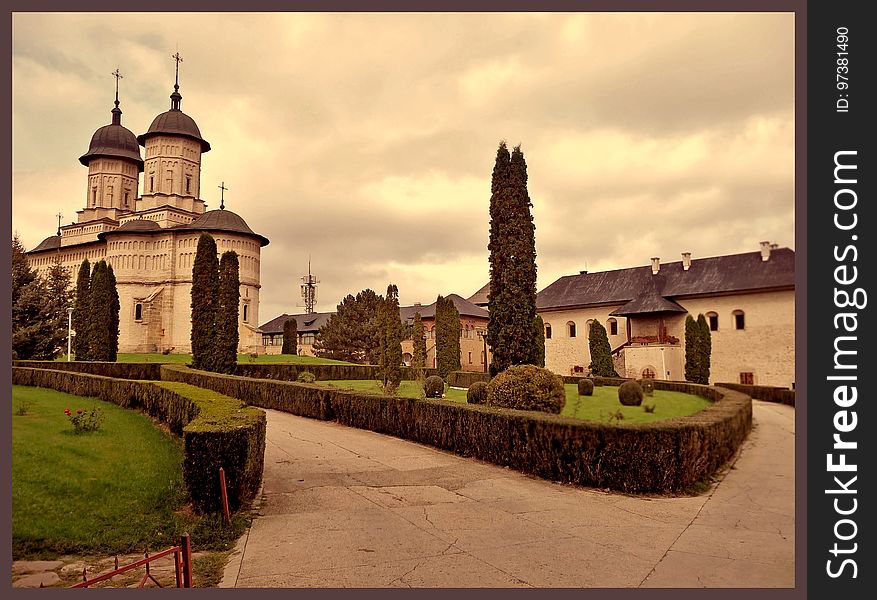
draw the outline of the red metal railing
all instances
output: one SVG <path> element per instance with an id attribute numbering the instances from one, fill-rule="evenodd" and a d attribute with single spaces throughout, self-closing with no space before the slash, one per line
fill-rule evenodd
<path id="1" fill-rule="evenodd" d="M 119 568 L 116 558 L 115 569 L 91 579 L 87 579 L 83 568 L 83 581 L 69 587 L 74 588 L 86 588 L 97 583 L 108 580 L 123 573 L 145 566 L 145 573 L 139 583 L 138 587 L 143 588 L 147 581 L 151 580 L 159 587 L 163 587 L 150 572 L 150 563 L 170 555 L 174 555 L 176 587 L 181 588 L 192 588 L 192 568 L 191 545 L 189 535 L 184 534 L 179 545 L 152 555 L 146 553 L 145 558 Z"/>

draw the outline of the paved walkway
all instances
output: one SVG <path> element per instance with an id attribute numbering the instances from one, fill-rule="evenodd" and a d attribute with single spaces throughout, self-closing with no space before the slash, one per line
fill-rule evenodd
<path id="1" fill-rule="evenodd" d="M 262 507 L 249 532 L 241 539 L 226 568 L 221 587 L 711 587 L 794 587 L 794 410 L 789 407 L 754 401 L 755 426 L 730 472 L 707 493 L 697 497 L 637 497 L 552 483 L 510 470 L 380 434 L 269 411 Z"/>

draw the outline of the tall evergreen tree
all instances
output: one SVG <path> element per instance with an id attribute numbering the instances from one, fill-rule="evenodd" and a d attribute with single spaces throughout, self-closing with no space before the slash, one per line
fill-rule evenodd
<path id="1" fill-rule="evenodd" d="M 217 249 L 215 239 L 205 232 L 200 236 L 193 266 L 191 299 L 192 321 L 191 334 L 192 364 L 195 369 L 215 370 L 216 360 L 215 348 L 213 342 L 216 335 L 215 325 L 219 290 Z"/>
<path id="2" fill-rule="evenodd" d="M 711 334 L 707 320 L 703 314 L 699 314 L 697 319 L 699 356 L 699 367 L 700 383 L 705 385 L 709 384 L 711 361 Z"/>
<path id="3" fill-rule="evenodd" d="M 76 334 L 73 345 L 73 352 L 77 361 L 83 361 L 90 360 L 89 330 L 88 326 L 89 316 L 89 302 L 91 271 L 91 265 L 86 258 L 80 266 L 77 277 L 76 288 L 74 299 L 74 310 L 72 316 L 72 327 Z"/>
<path id="4" fill-rule="evenodd" d="M 293 355 L 297 355 L 297 343 L 298 339 L 297 332 L 297 323 L 296 319 L 292 318 L 284 321 L 282 354 Z"/>
<path id="5" fill-rule="evenodd" d="M 110 299 L 109 313 L 108 344 L 108 349 L 107 360 L 113 362 L 117 360 L 119 341 L 120 309 L 120 302 L 115 275 L 111 264 L 107 264 L 107 292 Z"/>
<path id="6" fill-rule="evenodd" d="M 686 318 L 685 323 L 685 366 L 684 368 L 686 381 L 698 383 L 700 379 L 700 329 L 697 322 L 693 316 L 689 314 Z"/>
<path id="7" fill-rule="evenodd" d="M 73 296 L 70 287 L 71 276 L 68 270 L 63 265 L 58 255 L 47 270 L 44 281 L 46 292 L 47 309 L 50 318 L 53 341 L 53 345 L 59 348 L 66 353 L 68 329 L 68 309 L 71 305 Z"/>
<path id="8" fill-rule="evenodd" d="M 439 295 L 436 302 L 435 313 L 436 365 L 439 376 L 446 379 L 450 373 L 461 368 L 460 355 L 460 336 L 461 330 L 459 313 L 451 299 Z"/>
<path id="9" fill-rule="evenodd" d="M 543 368 L 545 367 L 545 347 L 544 326 L 544 322 L 541 316 L 537 315 L 535 319 L 534 328 L 534 334 L 535 340 L 534 344 L 535 352 L 533 364 Z"/>
<path id="10" fill-rule="evenodd" d="M 239 260 L 236 251 L 226 251 L 222 255 L 219 265 L 219 286 L 215 326 L 216 332 L 214 349 L 216 360 L 212 370 L 220 373 L 233 374 L 237 360 L 237 351 L 239 340 L 239 319 L 238 319 L 240 300 Z"/>
<path id="11" fill-rule="evenodd" d="M 589 331 L 589 347 L 591 358 L 590 368 L 593 375 L 606 377 L 618 377 L 611 354 L 611 347 L 608 340 L 606 329 L 595 319 L 591 324 Z"/>
<path id="12" fill-rule="evenodd" d="M 102 259 L 93 268 L 90 284 L 88 321 L 86 326 L 88 331 L 89 351 L 89 360 L 102 361 L 109 361 L 111 356 L 111 336 L 110 332 L 112 325 L 112 297 L 107 263 Z"/>
<path id="13" fill-rule="evenodd" d="M 320 329 L 313 347 L 316 356 L 358 363 L 379 363 L 380 334 L 378 310 L 383 298 L 370 289 L 360 291 L 356 296 L 347 295 L 337 307 L 336 311 Z"/>
<path id="14" fill-rule="evenodd" d="M 402 376 L 401 366 L 402 360 L 402 353 L 401 346 L 403 329 L 400 319 L 398 296 L 398 289 L 396 285 L 390 284 L 387 289 L 387 293 L 380 306 L 380 367 L 384 392 L 390 394 L 395 393 L 400 384 Z"/>
<path id="15" fill-rule="evenodd" d="M 24 249 L 16 233 L 12 241 L 12 285 L 11 344 L 14 359 L 53 359 L 57 354 L 59 346 L 48 303 L 45 283 L 37 276 L 37 272 L 30 267 Z"/>
<path id="16" fill-rule="evenodd" d="M 420 313 L 416 312 L 414 318 L 413 330 L 412 335 L 413 344 L 412 367 L 418 369 L 424 369 L 426 361 L 426 346 L 425 331 Z"/>
<path id="17" fill-rule="evenodd" d="M 534 329 L 536 314 L 536 275 L 535 228 L 530 210 L 532 205 L 527 189 L 527 169 L 523 153 L 518 145 L 511 154 L 503 141 L 498 148 L 491 185 L 489 257 L 490 271 L 490 291 L 488 297 L 489 318 L 487 340 L 492 349 L 491 374 L 495 374 L 512 365 L 532 363 L 538 360 L 538 349 Z"/>

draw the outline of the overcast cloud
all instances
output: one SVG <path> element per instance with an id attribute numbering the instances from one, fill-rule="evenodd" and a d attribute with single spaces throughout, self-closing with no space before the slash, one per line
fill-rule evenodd
<path id="1" fill-rule="evenodd" d="M 116 66 L 123 74 L 120 91 L 123 126 L 142 134 L 155 116 L 169 108 L 175 49 L 183 56 L 180 77 L 183 111 L 192 116 L 213 148 L 202 159 L 202 197 L 211 209 L 219 207 L 219 183 L 225 181 L 227 206 L 272 243 L 262 249 L 261 322 L 285 312 L 300 312 L 299 277 L 307 272 L 308 254 L 319 278 L 318 311 L 333 310 L 342 297 L 368 287 L 382 294 L 390 281 L 398 285 L 402 304 L 433 302 L 437 294 L 470 296 L 487 281 L 488 210 L 491 172 L 499 140 L 523 145 L 535 221 L 539 290 L 566 274 L 648 264 L 653 255 L 669 263 L 688 250 L 695 258 L 756 250 L 763 239 L 794 249 L 794 15 L 758 14 L 64 14 L 18 14 L 13 15 L 13 226 L 29 249 L 54 232 L 59 210 L 70 223 L 86 200 L 86 169 L 78 163 L 95 129 L 110 122 Z"/>

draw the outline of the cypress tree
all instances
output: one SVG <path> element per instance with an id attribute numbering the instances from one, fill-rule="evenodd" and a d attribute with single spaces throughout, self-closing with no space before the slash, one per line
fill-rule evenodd
<path id="1" fill-rule="evenodd" d="M 685 377 L 686 381 L 698 383 L 700 380 L 700 328 L 693 316 L 689 314 L 686 318 L 685 323 Z"/>
<path id="2" fill-rule="evenodd" d="M 389 284 L 386 296 L 382 301 L 379 311 L 380 325 L 380 367 L 384 391 L 388 394 L 395 393 L 400 384 L 402 376 L 401 368 L 402 358 L 401 344 L 402 340 L 402 325 L 400 319 L 398 296 L 398 289 L 396 285 Z"/>
<path id="3" fill-rule="evenodd" d="M 697 320 L 698 338 L 699 375 L 700 383 L 705 385 L 709 384 L 711 360 L 711 335 L 708 323 L 704 315 L 699 313 Z"/>
<path id="4" fill-rule="evenodd" d="M 76 334 L 72 348 L 77 361 L 90 360 L 88 329 L 91 267 L 89 262 L 86 258 L 80 266 L 78 273 L 74 301 L 74 310 L 72 316 L 72 326 Z"/>
<path id="5" fill-rule="evenodd" d="M 424 369 L 426 361 L 426 348 L 425 331 L 420 313 L 416 311 L 414 318 L 413 331 L 412 335 L 413 343 L 412 367 L 419 369 Z"/>
<path id="6" fill-rule="evenodd" d="M 592 374 L 605 377 L 618 377 L 611 354 L 611 347 L 608 340 L 606 329 L 595 319 L 591 324 L 589 331 L 589 347 L 591 358 L 590 367 Z"/>
<path id="7" fill-rule="evenodd" d="M 112 299 L 109 286 L 109 279 L 106 261 L 101 260 L 94 267 L 90 282 L 88 328 L 89 354 L 90 360 L 101 361 L 109 361 L 111 354 L 110 330 L 112 325 L 112 318 L 111 313 Z"/>
<path id="8" fill-rule="evenodd" d="M 544 368 L 545 366 L 545 347 L 544 326 L 544 322 L 541 316 L 537 314 L 534 324 L 534 336 L 535 340 L 534 345 L 535 351 L 534 362 L 531 364 Z"/>
<path id="9" fill-rule="evenodd" d="M 284 325 L 282 354 L 295 355 L 297 354 L 297 320 L 293 318 L 285 321 Z"/>
<path id="10" fill-rule="evenodd" d="M 216 241 L 208 234 L 204 233 L 200 236 L 193 265 L 191 298 L 192 322 L 191 334 L 192 366 L 197 369 L 214 370 L 216 363 L 214 341 L 216 333 L 215 325 L 218 296 L 218 264 Z"/>
<path id="11" fill-rule="evenodd" d="M 107 360 L 116 363 L 117 359 L 119 340 L 120 308 L 120 301 L 117 289 L 117 284 L 113 269 L 111 264 L 106 264 L 106 278 L 107 294 L 110 300 L 108 310 L 109 310 L 107 340 Z"/>
<path id="12" fill-rule="evenodd" d="M 237 253 L 233 251 L 226 251 L 222 255 L 219 265 L 218 293 L 215 325 L 216 333 L 214 343 L 215 363 L 212 370 L 220 373 L 233 374 L 237 360 L 237 350 L 239 342 L 239 332 L 238 319 L 240 298 L 239 262 Z"/>
<path id="13" fill-rule="evenodd" d="M 461 368 L 460 359 L 460 330 L 461 332 L 459 313 L 450 298 L 445 298 L 439 295 L 436 302 L 435 315 L 436 357 L 436 366 L 440 377 L 446 379 L 450 373 Z"/>
<path id="14" fill-rule="evenodd" d="M 534 329 L 536 314 L 536 275 L 535 228 L 530 210 L 532 205 L 527 189 L 527 167 L 520 145 L 510 155 L 503 141 L 498 148 L 491 185 L 489 258 L 490 270 L 490 290 L 488 298 L 488 310 L 491 316 L 488 324 L 487 341 L 494 353 L 490 368 L 493 375 L 512 365 L 532 363 L 538 359 L 538 350 Z"/>

